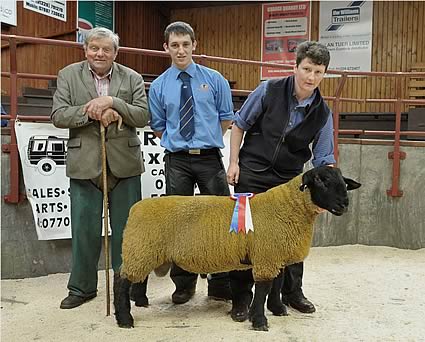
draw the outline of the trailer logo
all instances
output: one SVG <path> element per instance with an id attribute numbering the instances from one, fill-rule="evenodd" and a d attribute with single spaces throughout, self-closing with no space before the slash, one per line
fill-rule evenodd
<path id="1" fill-rule="evenodd" d="M 29 140 L 27 151 L 27 157 L 30 165 L 36 165 L 38 172 L 43 175 L 46 176 L 52 175 L 56 170 L 56 166 L 65 166 L 67 151 L 67 143 L 68 139 L 67 137 L 47 136 L 32 136 Z"/>
<path id="2" fill-rule="evenodd" d="M 360 8 L 364 3 L 366 1 L 352 1 L 347 7 L 343 8 L 336 8 L 332 9 L 331 23 L 325 31 L 337 31 L 341 29 L 345 24 L 356 23 L 360 21 Z"/>

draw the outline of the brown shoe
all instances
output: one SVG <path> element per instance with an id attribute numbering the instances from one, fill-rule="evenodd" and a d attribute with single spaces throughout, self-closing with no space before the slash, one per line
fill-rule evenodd
<path id="1" fill-rule="evenodd" d="M 285 305 L 289 305 L 290 306 L 296 310 L 302 313 L 312 313 L 316 311 L 315 307 L 312 302 L 310 302 L 302 293 L 300 294 L 292 295 L 290 296 L 286 296 L 282 295 L 282 301 Z"/>
<path id="2" fill-rule="evenodd" d="M 183 304 L 187 302 L 192 298 L 195 293 L 196 287 L 191 287 L 193 288 L 185 289 L 176 289 L 174 293 L 172 295 L 172 302 L 175 304 Z"/>
<path id="3" fill-rule="evenodd" d="M 85 297 L 78 296 L 70 294 L 66 297 L 66 298 L 61 301 L 60 308 L 63 309 L 71 309 L 80 306 L 86 302 L 96 297 L 96 293 L 89 296 Z"/>

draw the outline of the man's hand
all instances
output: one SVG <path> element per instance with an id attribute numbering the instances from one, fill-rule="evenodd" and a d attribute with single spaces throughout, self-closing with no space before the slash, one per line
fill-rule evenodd
<path id="1" fill-rule="evenodd" d="M 112 122 L 119 121 L 120 117 L 120 115 L 114 110 L 110 108 L 108 108 L 102 113 L 101 120 L 100 120 L 102 124 L 104 127 L 108 127 Z"/>
<path id="2" fill-rule="evenodd" d="M 235 186 L 238 183 L 239 179 L 240 169 L 238 163 L 231 163 L 227 171 L 227 180 L 228 184 Z"/>
<path id="3" fill-rule="evenodd" d="M 92 119 L 93 120 L 101 121 L 103 112 L 109 108 L 111 108 L 113 104 L 113 101 L 111 96 L 102 96 L 89 101 L 83 108 L 83 113 L 87 113 L 88 117 Z"/>

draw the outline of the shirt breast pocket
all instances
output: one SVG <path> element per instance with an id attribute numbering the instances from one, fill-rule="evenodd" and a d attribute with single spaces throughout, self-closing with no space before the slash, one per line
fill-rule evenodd
<path id="1" fill-rule="evenodd" d="M 216 94 L 212 91 L 208 85 L 201 85 L 200 88 L 196 89 L 194 94 L 195 102 L 203 106 L 207 105 L 209 108 L 209 106 L 213 106 L 215 112 L 216 110 Z"/>

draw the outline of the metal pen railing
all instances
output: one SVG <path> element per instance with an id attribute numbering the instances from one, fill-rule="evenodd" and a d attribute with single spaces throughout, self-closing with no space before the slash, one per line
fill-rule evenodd
<path id="1" fill-rule="evenodd" d="M 340 76 L 334 95 L 323 97 L 327 100 L 333 102 L 334 137 L 335 143 L 335 157 L 338 161 L 339 153 L 338 140 L 339 134 L 371 135 L 385 135 L 394 136 L 393 151 L 388 154 L 388 158 L 393 161 L 392 174 L 392 185 L 387 194 L 393 197 L 399 197 L 404 194 L 399 190 L 400 170 L 400 161 L 406 158 L 406 153 L 400 150 L 400 136 L 425 137 L 425 131 L 401 131 L 401 114 L 402 104 L 425 105 L 425 100 L 416 100 L 402 99 L 401 82 L 402 77 L 425 77 L 425 72 L 382 72 L 338 71 L 328 70 L 327 73 Z M 10 114 L 2 117 L 10 120 L 11 135 L 10 144 L 2 144 L 2 151 L 10 154 L 10 192 L 3 197 L 6 203 L 19 203 L 25 196 L 19 193 L 19 158 L 15 130 L 15 120 L 50 121 L 50 117 L 42 116 L 26 116 L 18 115 L 18 96 L 17 85 L 18 79 L 32 79 L 51 80 L 56 79 L 56 75 L 52 75 L 25 73 L 19 73 L 17 69 L 17 42 L 78 48 L 82 48 L 82 44 L 75 42 L 32 37 L 2 34 L 0 39 L 9 41 L 10 65 L 10 72 L 2 71 L 0 76 L 10 78 Z M 340 106 L 342 102 L 375 103 L 389 103 L 394 105 L 396 117 L 394 131 L 352 130 L 339 130 L 339 124 Z M 348 76 L 396 77 L 396 99 L 357 99 L 340 97 L 347 80 Z M 193 55 L 194 59 L 203 64 L 208 61 L 213 62 L 252 65 L 281 68 L 292 70 L 293 65 L 211 56 L 203 55 Z M 162 51 L 125 47 L 120 47 L 120 53 L 126 53 L 169 58 L 168 53 Z M 232 95 L 248 96 L 251 90 L 244 90 L 232 89 Z"/>

